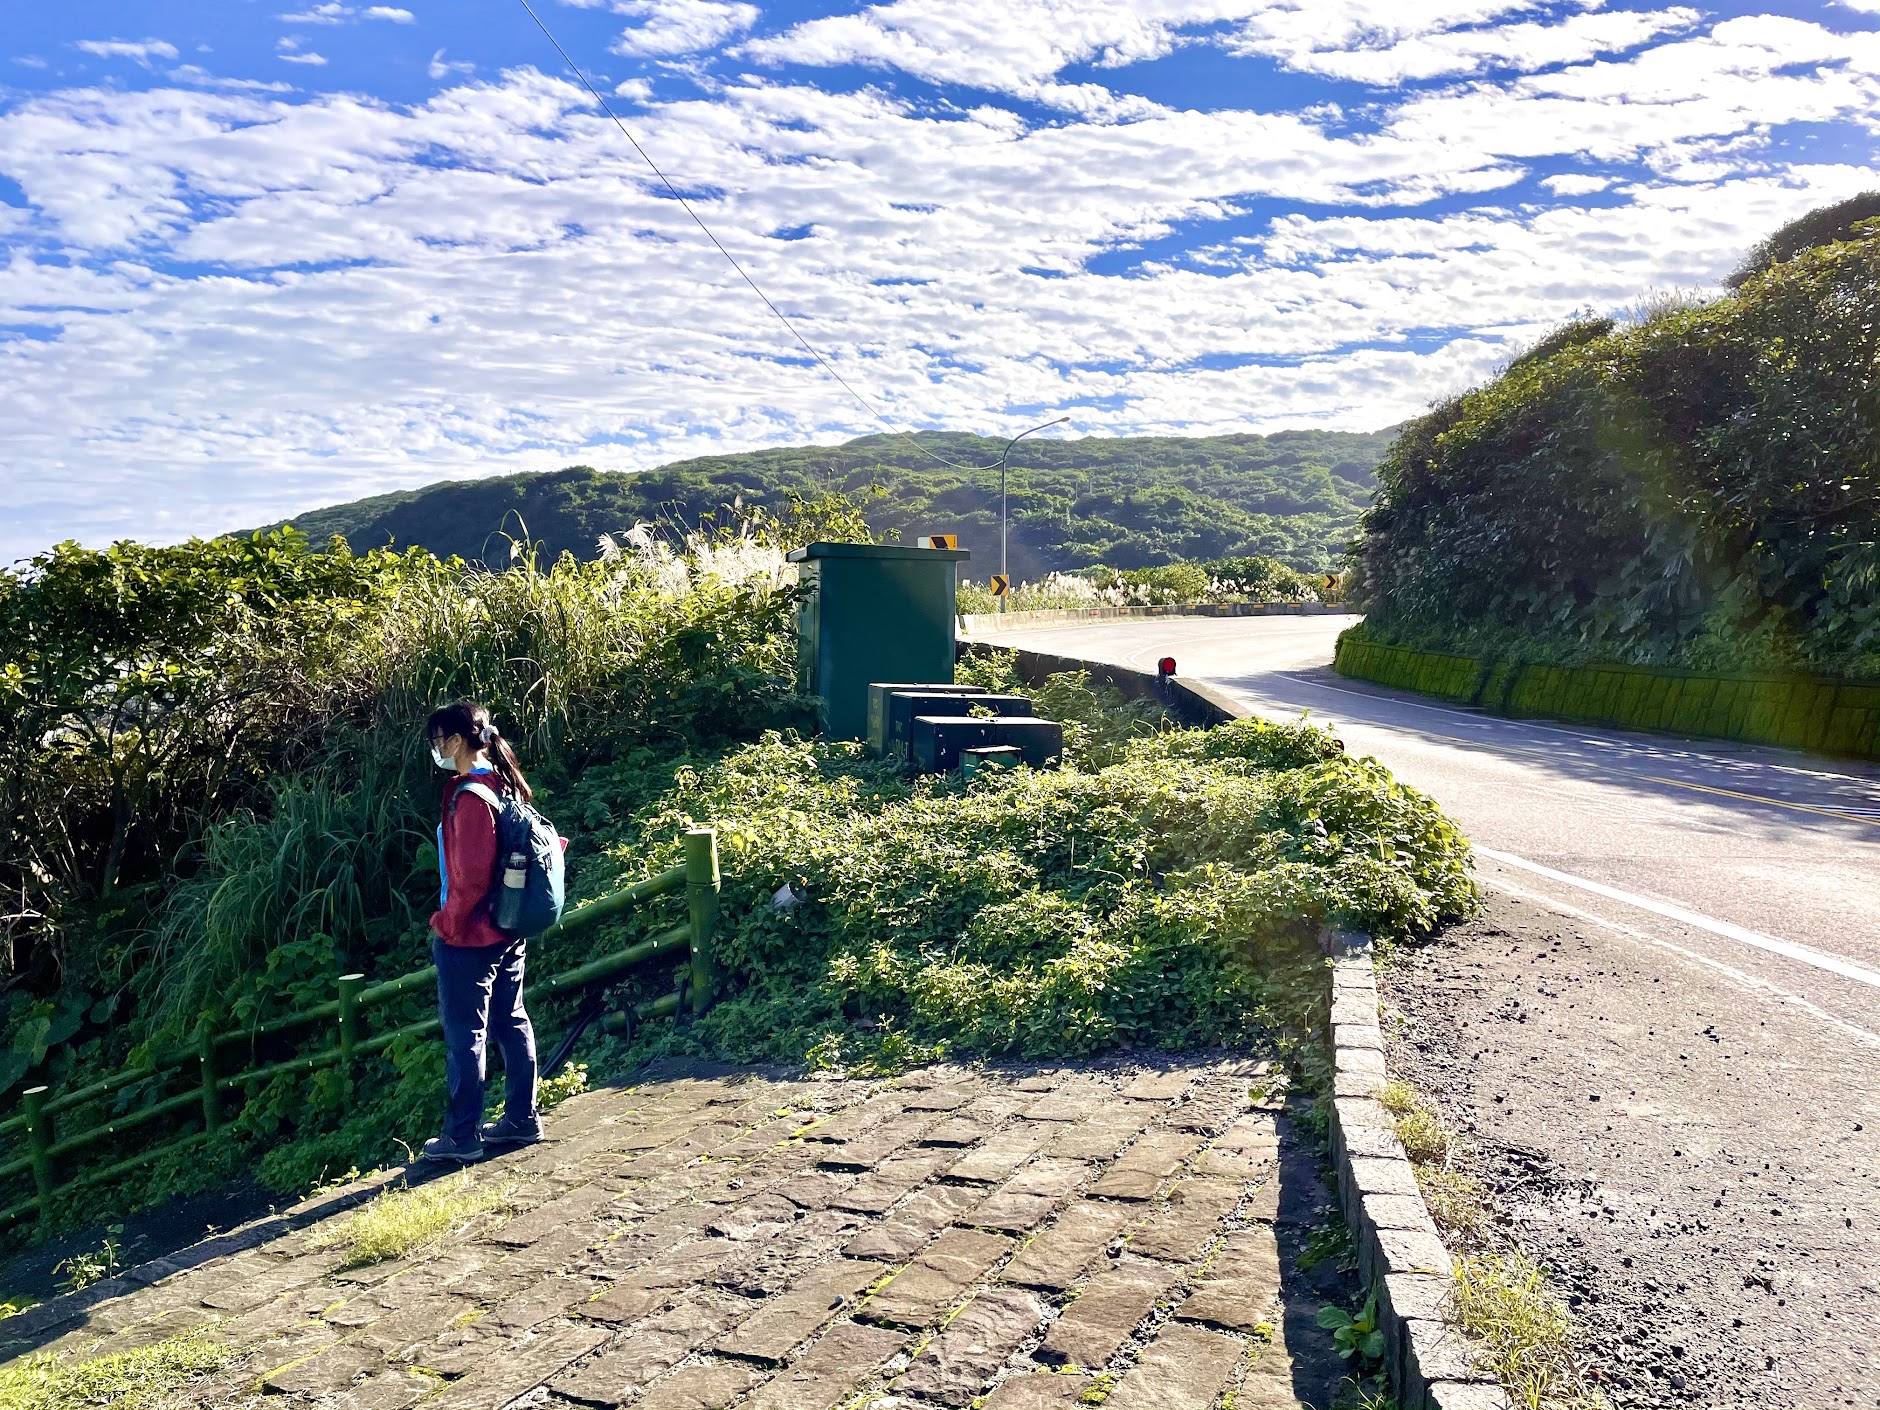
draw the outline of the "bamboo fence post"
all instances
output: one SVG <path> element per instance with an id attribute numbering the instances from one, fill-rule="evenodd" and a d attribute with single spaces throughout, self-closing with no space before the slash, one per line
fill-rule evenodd
<path id="1" fill-rule="evenodd" d="M 715 933 L 721 882 L 715 830 L 708 828 L 688 829 L 684 838 L 690 926 L 691 957 L 690 1005 L 694 1014 L 703 1012 L 710 1005 L 716 986 Z"/>
<path id="2" fill-rule="evenodd" d="M 220 1072 L 217 1054 L 216 1035 L 205 1014 L 198 1031 L 198 1056 L 204 1131 L 212 1133 L 221 1126 L 218 1086 Z"/>
<path id="3" fill-rule="evenodd" d="M 339 1064 L 343 1080 L 350 1094 L 355 1084 L 355 1051 L 358 1039 L 358 998 L 364 984 L 364 976 L 360 973 L 349 973 L 337 979 L 339 1011 L 338 1018 Z"/>
<path id="4" fill-rule="evenodd" d="M 22 1103 L 28 1126 L 28 1141 L 31 1164 L 42 1216 L 48 1212 L 48 1204 L 54 1189 L 54 1167 L 50 1152 L 52 1135 L 50 1119 L 43 1110 L 48 1087 L 40 1085 L 25 1090 L 22 1094 Z"/>

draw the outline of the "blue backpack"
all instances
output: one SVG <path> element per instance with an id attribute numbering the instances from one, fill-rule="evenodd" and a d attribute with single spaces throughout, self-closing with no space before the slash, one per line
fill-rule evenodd
<path id="1" fill-rule="evenodd" d="M 537 935 L 560 922 L 565 900 L 562 843 L 552 824 L 516 796 L 473 781 L 461 784 L 456 794 L 472 793 L 488 803 L 496 817 L 498 847 L 496 883 L 486 904 L 492 921 L 503 933 L 519 938 Z"/>

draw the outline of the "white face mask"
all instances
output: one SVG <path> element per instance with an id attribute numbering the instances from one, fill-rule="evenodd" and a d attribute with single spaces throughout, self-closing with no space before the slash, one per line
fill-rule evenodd
<path id="1" fill-rule="evenodd" d="M 455 771 L 456 767 L 455 760 L 450 756 L 443 753 L 437 745 L 433 743 L 431 751 L 434 762 L 439 769 Z"/>

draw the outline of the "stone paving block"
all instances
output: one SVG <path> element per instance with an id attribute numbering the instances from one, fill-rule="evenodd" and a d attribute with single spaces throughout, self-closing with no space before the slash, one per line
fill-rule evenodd
<path id="1" fill-rule="evenodd" d="M 1271 1227 L 1256 1226 L 1229 1232 L 1208 1273 L 1175 1312 L 1178 1318 L 1206 1323 L 1238 1331 L 1250 1331 L 1262 1322 L 1272 1323 L 1280 1292 L 1281 1273 L 1279 1247 Z"/>
<path id="2" fill-rule="evenodd" d="M 1075 1300 L 1069 1303 L 1033 1357 L 1049 1364 L 1069 1364 L 1090 1369 L 1102 1369 L 1179 1277 L 1178 1270 L 1152 1264 L 1134 1262 L 1112 1266 L 1098 1273 Z"/>
<path id="3" fill-rule="evenodd" d="M 850 1257 L 902 1262 L 913 1255 L 938 1231 L 957 1220 L 972 1222 L 971 1213 L 984 1198 L 984 1190 L 975 1186 L 937 1184 L 919 1192 L 883 1220 L 868 1222 L 843 1251 Z"/>
<path id="4" fill-rule="evenodd" d="M 884 1275 L 880 1264 L 839 1258 L 813 1270 L 785 1295 L 766 1301 L 717 1346 L 720 1352 L 774 1362 L 784 1361 L 791 1350 L 840 1314 L 853 1297 Z"/>
<path id="5" fill-rule="evenodd" d="M 954 1161 L 951 1153 L 908 1156 L 888 1160 L 831 1200 L 832 1207 L 867 1214 L 881 1214 Z"/>
<path id="6" fill-rule="evenodd" d="M 1200 1177 L 1238 1180 L 1244 1183 L 1270 1175 L 1276 1169 L 1274 1160 L 1255 1154 L 1248 1154 L 1211 1147 L 1199 1153 L 1189 1167 L 1191 1174 Z"/>
<path id="7" fill-rule="evenodd" d="M 859 1315 L 870 1321 L 886 1321 L 914 1327 L 927 1326 L 943 1311 L 957 1303 L 967 1290 L 1010 1252 L 1015 1243 L 1010 1238 L 973 1230 L 951 1229 L 942 1234 L 866 1304 Z"/>
<path id="8" fill-rule="evenodd" d="M 925 1146 L 965 1147 L 972 1146 L 991 1134 L 996 1125 L 993 1118 L 962 1115 L 953 1115 L 922 1134 L 919 1144 Z"/>
<path id="9" fill-rule="evenodd" d="M 474 1309 L 476 1304 L 469 1299 L 443 1294 L 430 1294 L 394 1305 L 392 1310 L 364 1327 L 355 1335 L 354 1340 L 390 1355 L 396 1355 L 418 1344 L 431 1341 Z"/>
<path id="10" fill-rule="evenodd" d="M 1002 1189 L 991 1194 L 974 1209 L 971 1222 L 975 1226 L 1021 1234 L 1035 1228 L 1049 1218 L 1059 1202 L 1051 1196 L 1016 1193 Z"/>
<path id="11" fill-rule="evenodd" d="M 985 1401 L 983 1410 L 1059 1410 L 1080 1405 L 1082 1397 L 1091 1387 L 1091 1377 L 1043 1372 L 1014 1374 L 1003 1381 Z"/>
<path id="12" fill-rule="evenodd" d="M 946 1173 L 951 1180 L 990 1184 L 1004 1180 L 1035 1153 L 1050 1133 L 1033 1124 L 995 1134 L 952 1166 Z"/>
<path id="13" fill-rule="evenodd" d="M 634 1323 L 663 1311 L 672 1299 L 673 1291 L 667 1288 L 646 1288 L 627 1283 L 616 1283 L 602 1296 L 582 1303 L 570 1309 L 573 1314 L 594 1321 L 614 1325 Z"/>
<path id="14" fill-rule="evenodd" d="M 966 1106 L 978 1093 L 957 1088 L 930 1088 L 911 1095 L 905 1100 L 905 1109 L 911 1111 L 952 1112 Z"/>
<path id="15" fill-rule="evenodd" d="M 1009 1282 L 1061 1291 L 1076 1284 L 1085 1270 L 1138 1213 L 1134 1206 L 1087 1200 L 1066 1205 L 1055 1224 L 1037 1237 L 1015 1258 L 1002 1275 Z"/>
<path id="16" fill-rule="evenodd" d="M 821 1169 L 809 1169 L 798 1172 L 773 1188 L 773 1192 L 804 1210 L 820 1210 L 828 1208 L 832 1201 L 854 1184 L 859 1177 L 855 1174 Z"/>
<path id="17" fill-rule="evenodd" d="M 1047 1312 L 1037 1294 L 1017 1288 L 995 1288 L 981 1292 L 934 1338 L 894 1384 L 895 1393 L 954 1407 L 964 1406 L 976 1398 L 1006 1359 L 1035 1331 Z"/>
<path id="18" fill-rule="evenodd" d="M 393 1369 L 369 1377 L 321 1402 L 324 1410 L 407 1410 L 438 1388 L 438 1383 L 430 1378 L 404 1369 Z"/>
<path id="19" fill-rule="evenodd" d="M 650 1261 L 635 1271 L 631 1280 L 637 1285 L 645 1287 L 686 1287 L 708 1280 L 739 1250 L 741 1246 L 727 1239 L 705 1238 L 682 1245 Z"/>
<path id="20" fill-rule="evenodd" d="M 885 1328 L 841 1321 L 794 1362 L 763 1384 L 746 1400 L 740 1410 L 836 1410 L 907 1342 L 905 1334 Z"/>
<path id="21" fill-rule="evenodd" d="M 715 1214 L 704 1226 L 707 1233 L 724 1237 L 736 1242 L 773 1235 L 791 1227 L 801 1212 L 795 1203 L 779 1195 L 761 1195 L 755 1198 L 739 1202 Z"/>
<path id="22" fill-rule="evenodd" d="M 635 1410 L 723 1410 L 762 1376 L 751 1366 L 742 1363 L 721 1361 L 683 1367 L 654 1384 L 643 1396 L 634 1402 Z"/>
<path id="23" fill-rule="evenodd" d="M 1279 1138 L 1275 1115 L 1271 1112 L 1257 1111 L 1239 1116 L 1223 1130 L 1214 1143 L 1217 1149 L 1264 1157 L 1270 1161 L 1277 1161 Z"/>
<path id="24" fill-rule="evenodd" d="M 1237 1207 L 1243 1189 L 1237 1182 L 1193 1179 L 1177 1184 L 1165 1205 L 1151 1214 L 1150 1218 L 1130 1236 L 1130 1250 L 1146 1256 L 1181 1262 L 1198 1260 L 1220 1232 L 1221 1221 Z"/>
<path id="25" fill-rule="evenodd" d="M 1106 1410 L 1205 1410 L 1214 1404 L 1241 1359 L 1244 1343 L 1241 1337 L 1173 1321 L 1163 1327 L 1105 1403 Z"/>
<path id="26" fill-rule="evenodd" d="M 1280 1182 L 1275 1172 L 1249 1188 L 1243 1198 L 1238 1217 L 1244 1221 L 1272 1224 L 1278 1222 L 1281 1191 Z"/>
<path id="27" fill-rule="evenodd" d="M 865 1221 L 863 1216 L 832 1210 L 807 1215 L 791 1229 L 745 1246 L 743 1251 L 726 1261 L 711 1277 L 717 1285 L 749 1297 L 765 1297 L 777 1293 L 796 1280 L 806 1268 L 816 1263 L 850 1239 Z"/>
<path id="28" fill-rule="evenodd" d="M 550 1389 L 560 1397 L 590 1405 L 610 1407 L 634 1401 L 645 1387 L 683 1360 L 693 1350 L 683 1337 L 667 1333 L 638 1333 L 621 1342 L 618 1346 L 559 1373 L 547 1382 Z"/>
<path id="29" fill-rule="evenodd" d="M 496 1305 L 488 1314 L 489 1325 L 510 1332 L 519 1332 L 564 1314 L 571 1308 L 584 1303 L 604 1286 L 595 1279 L 557 1276 L 545 1279 Z"/>
<path id="30" fill-rule="evenodd" d="M 1182 1096 L 1194 1084 L 1197 1074 L 1188 1068 L 1161 1072 L 1143 1072 L 1122 1088 L 1120 1095 L 1126 1098 L 1152 1102 L 1173 1100 Z"/>
<path id="31" fill-rule="evenodd" d="M 873 1170 L 885 1160 L 916 1141 L 934 1121 L 930 1115 L 924 1115 L 917 1119 L 893 1121 L 864 1129 L 851 1138 L 831 1146 L 818 1163 L 832 1169 Z"/>
<path id="32" fill-rule="evenodd" d="M 519 1395 L 557 1377 L 571 1363 L 595 1349 L 611 1335 L 606 1329 L 587 1325 L 560 1325 L 528 1338 L 505 1344 L 500 1355 L 485 1354 L 478 1358 L 477 1367 L 427 1401 L 427 1410 L 497 1410 Z"/>
<path id="33" fill-rule="evenodd" d="M 384 1368 L 384 1357 L 370 1348 L 352 1343 L 344 1343 L 324 1350 L 303 1361 L 295 1362 L 268 1373 L 262 1380 L 263 1388 L 274 1393 L 311 1396 L 322 1395 L 348 1387 L 361 1376 Z"/>
<path id="34" fill-rule="evenodd" d="M 1152 1130 L 1130 1147 L 1090 1188 L 1090 1193 L 1106 1197 L 1141 1200 L 1152 1197 L 1163 1181 L 1173 1175 L 1203 1144 L 1202 1139 L 1194 1134 Z"/>
<path id="35" fill-rule="evenodd" d="M 1104 1108 L 1092 1113 L 1083 1121 L 1062 1125 L 1052 1133 L 1044 1148 L 1047 1154 L 1081 1160 L 1107 1160 L 1113 1157 L 1145 1128 L 1155 1114 L 1155 1107 L 1140 1103 L 1131 1103 Z"/>

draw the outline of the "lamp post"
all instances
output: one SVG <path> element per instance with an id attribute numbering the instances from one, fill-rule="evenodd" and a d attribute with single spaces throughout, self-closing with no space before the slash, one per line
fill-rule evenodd
<path id="1" fill-rule="evenodd" d="M 1007 458 L 1012 448 L 1022 439 L 1051 426 L 1068 422 L 1071 418 L 1066 415 L 1026 430 L 1011 438 L 1002 451 L 999 462 L 1000 478 L 1001 576 L 1005 577 L 1008 584 L 1007 593 L 999 598 L 999 609 L 1001 613 L 1006 611 L 1010 589 L 1009 567 L 1007 559 Z"/>

